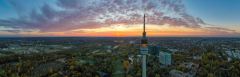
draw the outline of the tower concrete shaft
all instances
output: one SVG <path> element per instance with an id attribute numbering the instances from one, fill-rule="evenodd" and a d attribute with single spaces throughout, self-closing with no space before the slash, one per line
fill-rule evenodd
<path id="1" fill-rule="evenodd" d="M 146 55 L 142 55 L 142 77 L 146 77 L 146 73 L 147 75 L 146 70 Z"/>

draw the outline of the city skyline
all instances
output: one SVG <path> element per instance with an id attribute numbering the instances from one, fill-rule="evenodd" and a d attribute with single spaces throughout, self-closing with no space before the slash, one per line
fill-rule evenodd
<path id="1" fill-rule="evenodd" d="M 71 36 L 104 37 L 124 37 L 141 36 L 142 28 L 142 21 L 143 13 L 147 14 L 146 15 L 146 23 L 148 26 L 146 30 L 148 32 L 148 36 L 153 37 L 240 37 L 240 18 L 238 14 L 240 13 L 240 1 L 236 0 L 230 0 L 232 1 L 224 0 L 157 0 L 90 0 L 74 0 L 70 1 L 62 0 L 27 0 L 23 1 L 15 0 L 0 0 L 0 13 L 0 37 L 20 37 L 57 36 Z"/>

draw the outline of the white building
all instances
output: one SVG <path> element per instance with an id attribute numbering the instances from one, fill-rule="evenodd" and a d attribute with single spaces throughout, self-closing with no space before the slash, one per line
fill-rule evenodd
<path id="1" fill-rule="evenodd" d="M 225 51 L 225 53 L 229 56 L 227 57 L 233 58 L 240 59 L 240 50 L 237 50 L 233 51 Z"/>
<path id="2" fill-rule="evenodd" d="M 163 52 L 159 52 L 159 60 L 161 64 L 167 65 L 171 65 L 171 53 Z"/>

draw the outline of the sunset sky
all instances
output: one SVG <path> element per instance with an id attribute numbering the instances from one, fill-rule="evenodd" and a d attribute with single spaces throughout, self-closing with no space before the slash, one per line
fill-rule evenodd
<path id="1" fill-rule="evenodd" d="M 0 0 L 0 37 L 31 37 L 54 36 L 78 36 L 101 37 L 116 37 L 141 36 L 142 32 L 143 18 L 143 14 L 146 13 L 146 29 L 148 36 L 157 36 L 186 37 L 240 37 L 240 0 Z"/>

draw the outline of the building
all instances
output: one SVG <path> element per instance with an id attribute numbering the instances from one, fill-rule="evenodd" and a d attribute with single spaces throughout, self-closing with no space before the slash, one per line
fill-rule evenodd
<path id="1" fill-rule="evenodd" d="M 147 47 L 149 48 L 149 53 L 152 55 L 158 56 L 158 55 L 160 51 L 160 46 L 152 45 Z"/>
<path id="2" fill-rule="evenodd" d="M 159 60 L 161 64 L 166 65 L 171 65 L 171 53 L 163 52 L 159 52 Z"/>
<path id="3" fill-rule="evenodd" d="M 229 51 L 225 51 L 225 52 L 229 59 L 230 62 L 231 60 L 232 59 L 240 59 L 240 50 L 227 50 Z"/>

